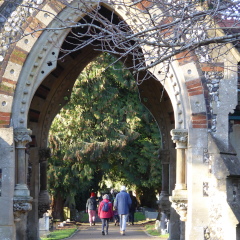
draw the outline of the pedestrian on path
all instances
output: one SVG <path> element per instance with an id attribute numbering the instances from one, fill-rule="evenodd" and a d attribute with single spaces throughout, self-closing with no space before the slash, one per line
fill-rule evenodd
<path id="1" fill-rule="evenodd" d="M 89 220 L 90 226 L 95 225 L 96 214 L 97 206 L 96 196 L 94 192 L 92 192 L 89 199 L 87 200 L 86 207 L 86 212 L 87 212 L 89 216 Z"/>
<path id="2" fill-rule="evenodd" d="M 129 210 L 129 226 L 131 222 L 132 225 L 134 225 L 134 215 L 136 211 L 137 205 L 137 200 L 135 196 L 133 195 L 132 191 L 129 191 L 130 199 L 131 197 L 132 202 L 131 206 Z"/>
<path id="3" fill-rule="evenodd" d="M 100 218 L 102 222 L 102 235 L 108 235 L 109 223 L 110 219 L 114 218 L 113 217 L 113 206 L 109 199 L 109 197 L 106 193 L 103 197 L 103 199 L 100 203 L 98 210 L 98 215 Z"/>
<path id="4" fill-rule="evenodd" d="M 129 194 L 126 192 L 126 188 L 125 186 L 121 186 L 121 190 L 117 195 L 114 204 L 114 208 L 117 209 L 119 215 L 120 221 L 120 233 L 121 235 L 125 235 L 126 227 L 126 223 L 128 218 L 129 210 L 131 206 L 132 201 Z"/>

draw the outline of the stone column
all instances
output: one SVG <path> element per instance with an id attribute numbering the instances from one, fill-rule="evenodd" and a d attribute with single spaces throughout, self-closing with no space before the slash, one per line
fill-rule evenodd
<path id="1" fill-rule="evenodd" d="M 164 149 L 166 150 L 160 150 L 159 154 L 159 158 L 161 162 L 162 166 L 162 189 L 159 197 L 159 201 L 158 203 L 161 210 L 161 231 L 163 235 L 166 228 L 165 226 L 166 224 L 166 219 L 169 220 L 170 216 L 170 211 L 171 203 L 169 200 L 169 169 L 170 157 L 170 153 L 168 149 Z"/>
<path id="2" fill-rule="evenodd" d="M 26 144 L 31 141 L 31 136 L 30 138 L 31 130 L 30 130 L 23 128 L 16 128 L 18 129 L 14 129 L 14 136 L 16 152 L 16 182 L 14 194 L 16 196 L 28 196 L 30 195 L 26 180 L 27 180 L 27 172 L 28 164 L 26 161 L 25 151 L 26 149 Z"/>
<path id="3" fill-rule="evenodd" d="M 161 150 L 159 153 L 159 159 L 161 160 L 162 168 L 162 189 L 159 198 L 159 205 L 161 209 L 162 213 L 163 211 L 168 217 L 170 213 L 170 206 L 171 204 L 169 200 L 169 163 L 170 155 L 169 150 Z"/>
<path id="4" fill-rule="evenodd" d="M 175 190 L 187 189 L 186 188 L 186 168 L 185 151 L 187 147 L 188 133 L 189 132 L 185 129 L 172 129 L 171 132 L 173 142 L 176 143 L 176 149 L 177 153 L 176 162 L 176 181 Z"/>
<path id="5" fill-rule="evenodd" d="M 161 150 L 159 153 L 159 158 L 161 162 L 162 166 L 162 188 L 160 196 L 161 195 L 169 195 L 169 164 L 170 154 L 169 150 Z"/>
<path id="6" fill-rule="evenodd" d="M 188 131 L 185 129 L 172 129 L 171 132 L 173 142 L 176 143 L 176 183 L 175 188 L 172 193 L 172 197 L 170 199 L 172 203 L 172 206 L 180 216 L 180 220 L 182 221 L 186 221 L 187 217 L 187 202 L 188 204 L 187 196 L 186 175 L 186 154 L 185 150 L 187 149 Z"/>
<path id="7" fill-rule="evenodd" d="M 40 173 L 40 184 L 39 203 L 38 210 L 39 214 L 39 218 L 42 218 L 44 213 L 46 213 L 49 208 L 50 210 L 50 200 L 49 195 L 47 189 L 47 160 L 51 155 L 50 149 L 48 148 L 42 148 L 40 149 L 39 150 L 39 155 Z"/>
<path id="8" fill-rule="evenodd" d="M 15 128 L 14 131 L 14 136 L 16 152 L 16 183 L 14 191 L 13 204 L 14 219 L 16 228 L 16 240 L 27 240 L 27 213 L 32 210 L 32 198 L 30 194 L 29 190 L 27 186 L 27 175 L 28 165 L 26 155 L 26 144 L 31 141 L 31 136 L 30 138 L 31 131 L 25 128 Z"/>

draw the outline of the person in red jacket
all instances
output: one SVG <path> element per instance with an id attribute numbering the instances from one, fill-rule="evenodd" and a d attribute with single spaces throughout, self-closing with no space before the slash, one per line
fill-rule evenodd
<path id="1" fill-rule="evenodd" d="M 98 215 L 100 218 L 102 222 L 102 235 L 106 235 L 108 234 L 109 222 L 110 219 L 113 218 L 113 208 L 112 204 L 109 200 L 109 197 L 106 193 L 103 197 L 103 199 L 100 203 L 98 210 Z M 106 231 L 105 229 L 106 226 Z"/>

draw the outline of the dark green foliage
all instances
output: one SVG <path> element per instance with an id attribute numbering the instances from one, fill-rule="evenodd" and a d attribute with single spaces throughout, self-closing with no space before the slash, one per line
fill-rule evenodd
<path id="1" fill-rule="evenodd" d="M 78 196 L 78 200 L 83 197 L 82 202 L 88 198 L 89 191 L 97 191 L 103 176 L 108 176 L 114 181 L 119 181 L 136 186 L 139 188 L 143 187 L 155 190 L 159 189 L 161 184 L 161 165 L 157 157 L 160 144 L 160 135 L 155 121 L 145 107 L 140 103 L 139 99 L 137 86 L 129 71 L 125 70 L 121 63 L 110 65 L 115 59 L 111 56 L 107 54 L 103 54 L 85 68 L 75 83 L 70 101 L 61 111 L 56 117 L 52 125 L 49 141 L 53 154 L 49 162 L 49 189 L 54 196 L 59 190 L 62 196 Z"/>

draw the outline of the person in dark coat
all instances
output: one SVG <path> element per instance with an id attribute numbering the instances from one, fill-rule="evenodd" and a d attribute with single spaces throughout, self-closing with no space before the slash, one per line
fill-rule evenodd
<path id="1" fill-rule="evenodd" d="M 113 206 L 110 200 L 109 201 L 109 197 L 106 193 L 103 197 L 103 200 L 100 202 L 98 210 L 98 215 L 100 218 L 102 222 L 102 235 L 106 235 L 108 234 L 109 224 L 110 219 L 114 218 L 113 217 Z M 108 211 L 102 211 L 105 209 L 103 208 L 105 203 L 109 204 L 108 205 Z M 106 230 L 105 228 L 106 226 Z"/>
<path id="2" fill-rule="evenodd" d="M 129 194 L 126 192 L 126 188 L 127 187 L 123 186 L 121 187 L 121 191 L 118 193 L 114 202 L 114 208 L 117 209 L 119 215 L 120 221 L 120 231 L 121 235 L 125 235 L 126 226 L 127 218 L 128 220 L 129 209 L 131 205 L 132 201 Z"/>
<path id="3" fill-rule="evenodd" d="M 137 206 L 137 200 L 135 196 L 133 195 L 132 191 L 129 191 L 130 199 L 131 197 L 132 202 L 131 206 L 129 210 L 129 225 L 131 222 L 133 226 L 134 224 L 134 214 L 136 210 Z"/>
<path id="4" fill-rule="evenodd" d="M 87 200 L 86 207 L 86 212 L 87 212 L 89 216 L 89 220 L 90 226 L 95 225 L 96 214 L 97 206 L 96 196 L 94 192 L 92 192 L 89 199 Z"/>

